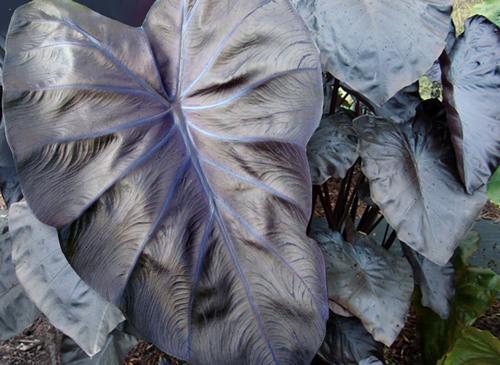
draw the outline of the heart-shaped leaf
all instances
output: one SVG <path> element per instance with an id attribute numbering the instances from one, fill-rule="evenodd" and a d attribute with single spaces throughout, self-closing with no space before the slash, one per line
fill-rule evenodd
<path id="1" fill-rule="evenodd" d="M 430 261 L 403 243 L 403 251 L 412 266 L 416 284 L 420 287 L 422 297 L 421 301 L 424 306 L 430 308 L 442 318 L 444 319 L 448 318 L 450 309 L 450 302 L 454 294 L 454 272 L 453 265 L 450 261 L 446 265 L 440 266 Z"/>
<path id="2" fill-rule="evenodd" d="M 377 105 L 382 105 L 401 89 L 414 82 L 428 70 L 439 56 L 444 48 L 450 20 L 451 8 L 451 0 L 405 0 L 401 1 L 387 0 L 368 1 L 362 0 L 352 0 L 348 2 L 341 0 L 291 0 L 309 26 L 321 51 L 322 60 L 326 70 Z"/>
<path id="3" fill-rule="evenodd" d="M 401 90 L 395 95 L 380 107 L 374 106 L 374 110 L 375 114 L 382 117 L 389 118 L 393 121 L 399 123 L 410 121 L 415 116 L 417 107 L 422 101 L 419 91 L 419 83 L 415 82 Z"/>
<path id="4" fill-rule="evenodd" d="M 374 339 L 390 346 L 394 341 L 403 327 L 413 291 L 413 281 L 412 270 L 409 263 L 378 245 L 367 236 L 356 234 L 353 244 L 344 241 L 339 233 L 325 230 L 316 231 L 312 225 L 311 233 L 321 246 L 326 261 L 329 298 L 339 304 L 360 319 L 367 330 L 373 335 Z"/>
<path id="5" fill-rule="evenodd" d="M 433 101 L 425 101 L 421 106 L 413 123 L 395 124 L 385 119 L 366 116 L 358 118 L 353 122 L 360 138 L 359 149 L 362 160 L 362 170 L 369 180 L 372 199 L 380 208 L 389 224 L 397 231 L 398 238 L 431 261 L 439 265 L 445 265 L 453 254 L 458 242 L 469 230 L 486 200 L 485 188 L 471 195 L 466 193 L 459 179 L 452 147 L 444 123 L 444 114 L 442 108 Z"/>
<path id="6" fill-rule="evenodd" d="M 0 210 L 0 340 L 5 340 L 17 335 L 27 327 L 38 317 L 39 312 L 36 307 L 28 297 L 17 279 L 14 265 L 11 258 L 12 244 L 8 230 L 7 221 L 7 215 L 5 211 Z"/>
<path id="7" fill-rule="evenodd" d="M 124 320 L 122 313 L 113 305 L 105 301 L 82 281 L 70 266 L 60 247 L 57 230 L 38 221 L 28 207 L 25 201 L 13 204 L 9 210 L 9 228 L 12 240 L 12 259 L 18 279 L 30 298 L 47 317 L 53 325 L 70 337 L 90 356 L 97 354 L 106 342 L 108 334 L 120 323 Z"/>
<path id="8" fill-rule="evenodd" d="M 437 362 L 436 365 L 471 365 L 475 364 L 486 365 L 498 365 L 500 357 L 500 340 L 494 336 L 489 332 L 480 330 L 472 327 L 468 327 L 463 330 L 460 338 L 458 338 L 450 352 Z"/>
<path id="9" fill-rule="evenodd" d="M 305 145 L 320 121 L 322 101 L 321 70 L 318 54 L 304 25 L 286 0 L 212 1 L 158 0 L 150 11 L 142 28 L 132 28 L 111 20 L 70 1 L 54 0 L 32 2 L 16 10 L 8 34 L 5 76 L 6 127 L 25 196 L 38 219 L 57 228 L 71 224 L 67 253 L 76 272 L 105 298 L 121 305 L 132 325 L 164 351 L 193 363 L 242 364 L 309 363 L 320 346 L 328 313 L 323 260 L 317 245 L 305 235 L 310 209 L 310 180 Z"/>
<path id="10" fill-rule="evenodd" d="M 356 364 L 372 356 L 382 358 L 383 345 L 375 341 L 371 335 L 365 329 L 359 319 L 355 318 L 342 318 L 331 314 L 327 324 L 327 330 L 325 339 L 318 353 L 318 354 L 327 364 L 344 365 Z"/>
<path id="11" fill-rule="evenodd" d="M 489 177 L 500 164 L 500 115 L 499 100 L 500 78 L 500 29 L 483 17 L 477 16 L 466 21 L 464 33 L 458 38 L 448 58 L 444 54 L 441 64 L 443 71 L 443 96 L 447 112 L 449 126 L 457 160 L 458 170 L 468 192 L 471 193 L 487 183 Z"/>
<path id="12" fill-rule="evenodd" d="M 355 115 L 348 111 L 341 111 L 331 115 L 323 117 L 318 128 L 314 133 L 307 146 L 307 152 L 311 173 L 312 183 L 316 185 L 321 185 L 331 178 L 343 179 L 358 157 L 357 148 L 357 136 L 352 123 Z"/>

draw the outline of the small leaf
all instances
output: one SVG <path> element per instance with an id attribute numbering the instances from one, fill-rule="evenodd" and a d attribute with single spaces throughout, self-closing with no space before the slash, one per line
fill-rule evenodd
<path id="1" fill-rule="evenodd" d="M 471 10 L 472 10 L 471 15 L 481 15 L 488 19 L 498 27 L 500 27 L 500 0 L 483 0 L 483 2 L 478 4 L 474 5 Z"/>
<path id="2" fill-rule="evenodd" d="M 446 265 L 440 266 L 430 261 L 409 247 L 403 244 L 403 251 L 412 266 L 415 282 L 420 288 L 422 295 L 422 304 L 426 307 L 430 308 L 442 318 L 444 319 L 448 318 L 450 309 L 450 303 L 454 293 L 454 272 L 453 265 L 450 261 Z"/>
<path id="3" fill-rule="evenodd" d="M 500 361 L 500 340 L 492 335 L 490 332 L 477 329 L 473 327 L 468 327 L 463 330 L 460 338 L 458 338 L 451 351 L 445 355 L 442 359 L 438 361 L 437 365 L 472 365 L 476 364 L 485 365 L 498 365 Z"/>
<path id="4" fill-rule="evenodd" d="M 354 130 L 352 122 L 355 116 L 352 112 L 342 111 L 331 115 L 323 117 L 318 128 L 314 133 L 307 147 L 307 152 L 311 173 L 312 183 L 316 185 L 321 185 L 331 178 L 343 179 L 358 157 L 357 148 L 357 136 Z"/>
<path id="5" fill-rule="evenodd" d="M 445 129 L 443 108 L 438 101 L 431 100 L 422 103 L 413 123 L 396 124 L 384 119 L 365 116 L 356 119 L 354 123 L 360 139 L 359 150 L 362 161 L 362 170 L 369 181 L 372 200 L 379 206 L 388 222 L 397 232 L 399 239 L 434 263 L 444 265 L 449 261 L 460 239 L 467 233 L 486 201 L 485 188 L 472 195 L 466 193 L 458 176 L 452 147 Z"/>
<path id="6" fill-rule="evenodd" d="M 130 349 L 138 343 L 137 339 L 118 330 L 114 330 L 111 334 L 102 348 L 97 354 L 92 357 L 90 357 L 81 350 L 75 342 L 68 337 L 65 337 L 62 343 L 60 351 L 61 363 L 63 365 L 117 365 L 123 363 Z"/>
<path id="7" fill-rule="evenodd" d="M 435 0 L 431 2 L 424 0 L 401 1 L 387 0 L 368 1 L 362 0 L 320 0 L 291 0 L 293 4 L 306 22 L 316 39 L 326 71 L 369 99 L 374 105 L 382 105 L 404 87 L 413 83 L 429 69 L 445 48 L 445 39 L 448 33 L 451 13 L 451 0 Z"/>
<path id="8" fill-rule="evenodd" d="M 441 64 L 443 71 L 443 99 L 446 107 L 449 127 L 456 156 L 459 173 L 468 193 L 472 193 L 487 183 L 489 177 L 500 164 L 500 114 L 499 110 L 500 68 L 498 61 L 500 57 L 500 29 L 483 17 L 477 16 L 466 21 L 464 33 L 458 38 L 448 58 L 444 54 Z"/>
<path id="9" fill-rule="evenodd" d="M 488 198 L 493 202 L 498 205 L 500 205 L 500 167 L 498 168 L 497 168 L 494 174 L 490 177 L 487 188 Z"/>
<path id="10" fill-rule="evenodd" d="M 343 318 L 331 314 L 327 324 L 327 329 L 326 336 L 318 354 L 326 363 L 338 365 L 357 364 L 363 360 L 372 356 L 376 358 L 382 358 L 383 345 L 372 338 L 358 318 Z"/>
<path id="11" fill-rule="evenodd" d="M 17 335 L 30 325 L 38 317 L 39 312 L 34 304 L 28 297 L 17 279 L 14 265 L 11 258 L 12 244 L 8 230 L 6 212 L 0 209 L 0 340 L 6 340 Z"/>
<path id="12" fill-rule="evenodd" d="M 312 237 L 317 240 L 324 254 L 327 268 L 328 290 L 329 297 L 360 319 L 367 330 L 372 334 L 375 339 L 389 346 L 393 343 L 404 325 L 407 312 L 409 308 L 413 289 L 413 282 L 412 271 L 409 263 L 378 245 L 367 236 L 357 234 L 352 244 L 344 241 L 339 232 L 314 231 L 312 226 Z"/>
<path id="13" fill-rule="evenodd" d="M 38 221 L 24 201 L 23 201 L 12 205 L 9 211 L 9 227 L 12 239 L 12 258 L 17 276 L 29 297 L 46 316 L 53 325 L 70 337 L 90 356 L 97 354 L 107 341 L 108 334 L 125 319 L 121 312 L 111 304 L 105 301 L 82 281 L 73 270 L 67 261 L 60 247 L 57 230 Z"/>

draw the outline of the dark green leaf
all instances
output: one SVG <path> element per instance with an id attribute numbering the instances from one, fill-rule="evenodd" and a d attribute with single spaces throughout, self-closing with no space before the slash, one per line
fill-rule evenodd
<path id="1" fill-rule="evenodd" d="M 482 15 L 488 19 L 498 27 L 500 27 L 500 0 L 485 0 L 481 3 L 477 4 L 472 7 L 472 15 Z"/>
<path id="2" fill-rule="evenodd" d="M 498 168 L 497 168 L 494 174 L 489 178 L 487 189 L 488 197 L 490 200 L 498 205 L 500 205 L 500 167 Z"/>

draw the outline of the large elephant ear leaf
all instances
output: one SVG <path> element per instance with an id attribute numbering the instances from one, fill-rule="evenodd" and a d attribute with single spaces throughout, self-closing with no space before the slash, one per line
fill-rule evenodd
<path id="1" fill-rule="evenodd" d="M 361 320 L 366 329 L 373 335 L 374 339 L 390 346 L 394 341 L 403 327 L 405 322 L 406 314 L 410 306 L 411 297 L 413 290 L 413 282 L 412 269 L 408 262 L 381 247 L 364 235 L 357 234 L 352 244 L 344 241 L 338 232 L 327 232 L 322 230 L 318 232 L 312 231 L 312 235 L 319 243 L 325 257 L 327 273 L 328 296 Z"/>
<path id="2" fill-rule="evenodd" d="M 321 185 L 331 178 L 343 179 L 358 157 L 357 148 L 357 136 L 352 123 L 355 115 L 348 111 L 342 111 L 331 115 L 323 117 L 318 128 L 314 133 L 307 146 L 307 152 L 311 173 L 312 183 L 316 185 Z"/>
<path id="3" fill-rule="evenodd" d="M 38 317 L 39 312 L 34 304 L 26 294 L 23 288 L 16 277 L 15 268 L 11 255 L 12 247 L 12 243 L 8 229 L 6 212 L 2 210 L 0 212 L 0 340 L 6 340 L 20 333 L 31 324 Z"/>
<path id="4" fill-rule="evenodd" d="M 430 308 L 442 318 L 444 319 L 448 318 L 450 310 L 450 303 L 454 293 L 454 269 L 451 261 L 442 266 L 436 264 L 427 259 L 403 243 L 403 251 L 412 266 L 415 280 L 420 289 L 422 297 L 421 299 L 422 305 Z"/>
<path id="5" fill-rule="evenodd" d="M 399 239 L 436 264 L 445 265 L 453 254 L 458 242 L 469 230 L 486 200 L 485 189 L 478 190 L 472 196 L 465 192 L 458 175 L 453 151 L 444 125 L 442 108 L 434 101 L 429 101 L 422 104 L 413 123 L 395 124 L 385 119 L 368 116 L 357 118 L 354 122 L 360 139 L 359 150 L 362 161 L 362 170 L 369 180 L 372 199 L 380 208 L 388 222 L 397 232 Z"/>
<path id="6" fill-rule="evenodd" d="M 451 0 L 436 0 L 431 2 L 424 0 L 401 1 L 387 0 L 370 1 L 360 0 L 350 0 L 348 6 L 344 0 L 291 0 L 308 24 L 316 39 L 326 70 L 377 105 L 382 105 L 401 89 L 415 81 L 428 70 L 444 49 L 451 15 Z"/>
<path id="7" fill-rule="evenodd" d="M 500 74 L 500 29 L 483 17 L 477 16 L 466 21 L 464 33 L 458 38 L 449 56 L 442 57 L 443 80 L 443 96 L 446 108 L 451 136 L 457 159 L 458 170 L 468 192 L 471 193 L 487 183 L 488 179 L 500 163 L 500 110 L 499 106 Z"/>
<path id="8" fill-rule="evenodd" d="M 327 325 L 327 332 L 323 343 L 317 354 L 327 363 L 334 365 L 342 365 L 357 364 L 362 361 L 372 357 L 379 358 L 383 358 L 383 344 L 376 341 L 373 338 L 365 329 L 359 319 L 355 318 L 344 318 L 336 316 L 331 313 Z"/>
<path id="9" fill-rule="evenodd" d="M 166 352 L 195 364 L 309 364 L 322 341 L 328 312 L 323 258 L 318 247 L 305 233 L 310 213 L 310 179 L 305 146 L 320 121 L 322 102 L 321 68 L 318 54 L 309 33 L 287 0 L 267 1 L 201 1 L 159 0 L 153 5 L 142 28 L 132 28 L 103 17 L 76 3 L 59 0 L 31 2 L 15 11 L 8 34 L 5 73 L 5 98 L 7 130 L 26 198 L 38 219 L 56 228 L 71 224 L 66 254 L 79 276 L 108 300 L 121 305 L 128 319 L 141 335 Z"/>
<path id="10" fill-rule="evenodd" d="M 94 355 L 101 350 L 102 346 L 106 343 L 108 334 L 120 323 L 124 320 L 122 313 L 113 305 L 105 301 L 82 281 L 70 266 L 60 247 L 57 230 L 38 221 L 28 207 L 25 201 L 13 204 L 9 210 L 9 227 L 12 239 L 12 260 L 15 266 L 16 275 L 29 297 L 46 316 L 54 326 L 69 336 L 90 356 Z"/>

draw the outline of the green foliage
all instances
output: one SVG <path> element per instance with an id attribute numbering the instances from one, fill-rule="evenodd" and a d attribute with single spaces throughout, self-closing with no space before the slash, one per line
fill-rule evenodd
<path id="1" fill-rule="evenodd" d="M 457 339 L 451 351 L 438 361 L 437 365 L 472 365 L 476 364 L 487 365 L 496 365 L 500 364 L 500 340 L 487 331 L 482 331 L 472 327 L 470 327 L 463 330 L 460 338 Z"/>
<path id="2" fill-rule="evenodd" d="M 500 290 L 500 277 L 491 270 L 467 265 L 467 259 L 478 249 L 479 235 L 475 232 L 471 232 L 461 244 L 455 255 L 453 261 L 456 272 L 455 277 L 456 292 L 452 304 L 449 318 L 444 320 L 431 310 L 420 305 L 420 298 L 414 301 L 418 319 L 417 326 L 422 342 L 422 356 L 426 364 L 433 364 L 452 348 L 466 327 L 471 326 L 479 316 L 483 314 L 494 301 Z"/>
<path id="3" fill-rule="evenodd" d="M 488 198 L 493 202 L 498 205 L 500 205 L 500 166 L 491 177 L 488 183 L 487 190 L 488 194 Z"/>
<path id="4" fill-rule="evenodd" d="M 487 18 L 499 27 L 500 27 L 500 0 L 484 0 L 484 2 L 475 5 L 472 9 L 472 15 L 481 15 Z"/>

